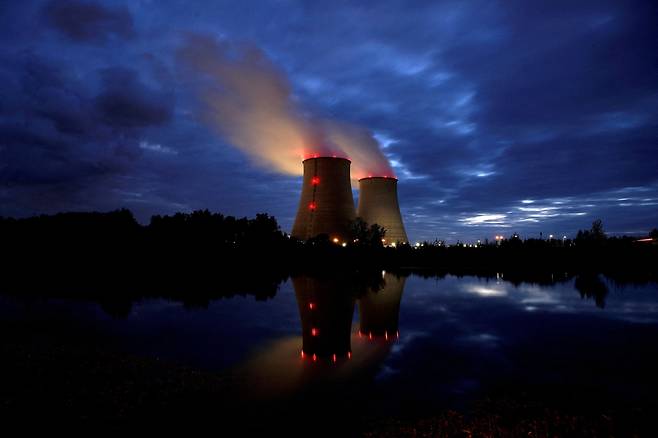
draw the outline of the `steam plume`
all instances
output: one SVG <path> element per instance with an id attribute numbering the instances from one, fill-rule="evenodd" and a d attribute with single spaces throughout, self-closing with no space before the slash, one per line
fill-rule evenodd
<path id="1" fill-rule="evenodd" d="M 259 48 L 252 46 L 241 46 L 219 41 L 210 36 L 188 35 L 177 55 L 187 73 L 192 74 L 200 88 L 202 118 L 231 144 L 243 150 L 261 164 L 288 174 L 299 174 L 302 169 L 299 161 L 314 156 L 333 156 L 346 157 L 352 160 L 352 175 L 356 178 L 372 175 L 394 176 L 390 165 L 370 131 L 362 127 L 340 121 L 315 117 L 307 112 L 294 98 L 287 78 Z"/>

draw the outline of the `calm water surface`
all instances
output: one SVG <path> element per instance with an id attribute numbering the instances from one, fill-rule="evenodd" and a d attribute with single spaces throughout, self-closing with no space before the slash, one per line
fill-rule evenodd
<path id="1" fill-rule="evenodd" d="M 108 346 L 129 353 L 157 357 L 182 364 L 240 376 L 254 397 L 281 397 L 297 394 L 315 386 L 351 388 L 367 401 L 368 410 L 398 410 L 402 407 L 421 409 L 459 405 L 493 390 L 510 386 L 578 387 L 632 400 L 647 400 L 658 386 L 655 370 L 658 363 L 658 285 L 618 286 L 603 277 L 569 280 L 551 285 L 524 283 L 515 286 L 502 278 L 486 279 L 448 276 L 443 278 L 397 277 L 384 272 L 385 288 L 356 297 L 342 293 L 330 282 L 298 277 L 283 283 L 275 297 L 261 302 L 248 295 L 211 301 L 207 308 L 187 308 L 180 303 L 157 299 L 134 303 L 128 315 L 122 318 L 110 317 L 100 304 L 62 300 L 24 300 L 2 297 L 1 315 L 2 319 L 53 320 L 96 335 Z"/>

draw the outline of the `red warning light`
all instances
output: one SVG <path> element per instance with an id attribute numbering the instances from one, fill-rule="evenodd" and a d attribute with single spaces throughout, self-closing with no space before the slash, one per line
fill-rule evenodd
<path id="1" fill-rule="evenodd" d="M 318 185 L 320 182 L 320 178 L 318 176 L 314 176 L 313 178 L 312 176 L 311 183 L 313 185 Z"/>
<path id="2" fill-rule="evenodd" d="M 317 328 L 312 328 L 311 331 L 312 336 L 317 336 L 319 332 Z"/>
<path id="3" fill-rule="evenodd" d="M 314 362 L 317 361 L 317 357 L 316 354 L 313 354 L 312 358 Z"/>
<path id="4" fill-rule="evenodd" d="M 315 202 L 311 202 L 309 205 L 309 210 L 314 211 L 316 208 L 316 204 Z"/>
<path id="5" fill-rule="evenodd" d="M 350 352 L 348 352 L 347 355 L 348 359 L 352 359 L 351 358 L 352 353 Z"/>
<path id="6" fill-rule="evenodd" d="M 337 357 L 336 354 L 333 354 L 333 362 L 335 363 L 337 361 Z"/>
<path id="7" fill-rule="evenodd" d="M 309 302 L 309 309 L 311 309 L 311 310 L 315 308 L 315 304 L 311 302 L 310 304 Z"/>
<path id="8" fill-rule="evenodd" d="M 303 350 L 301 350 L 301 358 L 303 359 L 305 358 L 305 354 Z"/>

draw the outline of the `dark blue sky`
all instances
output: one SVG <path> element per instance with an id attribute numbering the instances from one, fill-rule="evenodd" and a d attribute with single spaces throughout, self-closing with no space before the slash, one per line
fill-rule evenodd
<path id="1" fill-rule="evenodd" d="M 208 113 L 208 105 L 232 106 L 231 94 L 185 62 L 184 51 L 199 49 L 199 41 L 206 41 L 230 60 L 257 53 L 257 58 L 239 78 L 259 77 L 259 65 L 274 81 L 263 87 L 249 85 L 241 92 L 280 94 L 296 117 L 313 125 L 353 127 L 367 140 L 376 139 L 399 178 L 400 203 L 411 240 L 492 238 L 494 234 L 569 235 L 600 217 L 611 233 L 644 233 L 658 225 L 658 5 L 651 1 L 536 1 L 372 2 L 328 2 L 109 1 L 101 2 L 61 1 L 3 1 L 0 9 L 0 215 L 22 216 L 73 210 L 108 210 L 127 206 L 144 222 L 152 215 L 204 208 L 238 216 L 267 212 L 276 216 L 285 231 L 291 230 L 302 179 L 272 166 L 272 150 L 266 159 L 259 158 L 260 143 L 233 133 L 234 119 L 223 119 L 225 112 Z M 261 109 L 282 107 L 267 98 L 263 107 L 247 102 L 259 118 Z"/>

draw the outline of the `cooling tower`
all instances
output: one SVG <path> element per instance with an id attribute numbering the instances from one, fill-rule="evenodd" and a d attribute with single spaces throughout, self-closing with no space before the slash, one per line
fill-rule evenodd
<path id="1" fill-rule="evenodd" d="M 303 160 L 304 171 L 302 192 L 298 209 L 291 236 L 305 240 L 321 234 L 327 234 L 331 239 L 338 238 L 341 242 L 349 240 L 349 223 L 356 218 L 350 178 L 350 161 L 344 158 L 321 157 Z"/>
<path id="2" fill-rule="evenodd" d="M 385 228 L 386 232 L 385 237 L 387 243 L 404 242 L 408 242 L 399 207 L 397 192 L 397 179 L 389 177 L 368 177 L 359 180 L 359 199 L 357 215 L 369 224 L 377 224 Z"/>

